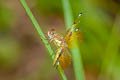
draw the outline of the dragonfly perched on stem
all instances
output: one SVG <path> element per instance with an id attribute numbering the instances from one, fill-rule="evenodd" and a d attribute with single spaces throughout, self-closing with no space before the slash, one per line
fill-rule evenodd
<path id="1" fill-rule="evenodd" d="M 55 29 L 50 29 L 48 32 L 48 36 L 50 40 L 50 42 L 53 42 L 57 48 L 56 56 L 55 56 L 53 64 L 55 66 L 61 64 L 59 65 L 63 68 L 66 68 L 71 64 L 72 60 L 72 56 L 69 50 L 67 49 L 71 49 L 77 47 L 73 44 L 71 43 L 75 40 L 73 39 L 78 39 L 79 43 L 81 43 L 83 39 L 83 35 L 77 27 L 80 22 L 80 16 L 83 14 L 81 13 L 77 16 L 79 17 L 75 20 L 74 25 L 73 23 L 70 29 L 69 29 L 64 37 L 56 33 Z"/>

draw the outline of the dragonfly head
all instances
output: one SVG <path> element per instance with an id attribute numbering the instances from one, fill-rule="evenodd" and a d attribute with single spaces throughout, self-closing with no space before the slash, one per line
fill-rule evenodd
<path id="1" fill-rule="evenodd" d="M 50 39 L 54 38 L 56 32 L 55 29 L 51 29 L 48 31 L 48 35 Z"/>

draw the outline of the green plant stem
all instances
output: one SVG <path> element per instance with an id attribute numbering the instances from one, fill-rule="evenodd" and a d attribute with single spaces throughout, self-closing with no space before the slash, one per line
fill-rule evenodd
<path id="1" fill-rule="evenodd" d="M 50 43 L 49 45 L 48 41 L 42 31 L 37 21 L 33 15 L 30 9 L 24 0 L 20 0 L 20 1 L 26 12 L 32 22 L 40 37 L 45 46 L 48 51 L 48 52 L 52 59 L 53 62 L 54 58 L 54 53 L 52 49 L 51 48 Z M 59 66 L 57 67 L 56 68 L 60 75 L 62 80 L 67 80 L 67 79 L 61 67 Z"/>
<path id="2" fill-rule="evenodd" d="M 72 12 L 69 4 L 69 0 L 62 0 L 63 7 L 64 11 L 64 15 L 66 28 L 69 29 L 73 22 Z"/>
<path id="3" fill-rule="evenodd" d="M 80 54 L 81 54 L 80 51 L 79 47 L 77 48 L 76 48 L 72 50 L 71 49 L 72 55 L 72 57 L 74 69 L 76 80 L 85 80 L 84 72 L 83 68 L 82 61 Z M 71 8 L 69 2 L 69 0 L 62 0 L 62 1 L 64 12 L 65 21 L 67 29 L 70 28 L 71 24 L 72 26 L 73 20 Z M 77 44 L 77 42 L 73 42 L 73 44 Z"/>

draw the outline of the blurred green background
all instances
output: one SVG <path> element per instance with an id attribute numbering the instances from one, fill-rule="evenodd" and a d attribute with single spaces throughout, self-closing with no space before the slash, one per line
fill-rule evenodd
<path id="1" fill-rule="evenodd" d="M 19 1 L 20 0 L 0 0 L 0 80 L 59 80 L 60 78 L 58 74 L 54 68 L 53 68 L 51 59 L 48 55 L 46 50 L 40 39 L 29 18 L 25 12 Z M 70 0 L 70 4 L 71 6 L 74 19 L 76 19 L 79 13 L 82 12 L 83 14 L 80 25 L 81 30 L 84 34 L 84 40 L 81 46 L 81 50 L 84 68 L 86 80 L 120 80 L 120 0 Z M 65 25 L 63 13 L 63 9 L 61 0 L 26 0 L 33 13 L 40 25 L 42 29 L 46 36 L 47 36 L 47 32 L 50 28 L 54 28 L 56 29 L 58 33 L 64 35 L 66 31 L 65 29 Z M 65 70 L 65 74 L 67 75 L 68 80 L 75 80 L 73 68 L 72 66 Z"/>

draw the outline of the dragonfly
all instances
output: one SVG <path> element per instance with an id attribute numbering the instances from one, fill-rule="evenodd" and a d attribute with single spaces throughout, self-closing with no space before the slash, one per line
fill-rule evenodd
<path id="1" fill-rule="evenodd" d="M 83 39 L 83 35 L 80 31 L 78 27 L 77 29 L 77 27 L 80 22 L 80 16 L 83 14 L 81 13 L 77 16 L 79 17 L 75 20 L 74 25 L 73 23 L 69 30 L 68 29 L 65 35 L 66 36 L 62 36 L 55 31 L 57 30 L 53 29 L 53 28 L 48 31 L 48 35 L 50 42 L 53 42 L 57 48 L 57 51 L 54 59 L 53 66 L 59 65 L 63 68 L 65 69 L 65 68 L 69 67 L 69 66 L 72 62 L 72 56 L 69 50 L 70 49 L 74 48 L 77 46 L 73 44 L 72 45 L 72 41 L 74 41 L 74 39 L 78 39 L 79 43 L 81 43 Z"/>

